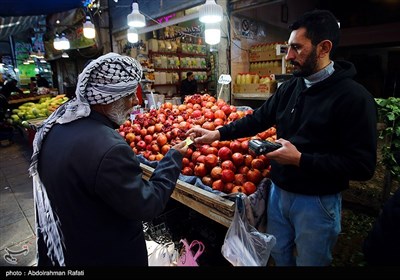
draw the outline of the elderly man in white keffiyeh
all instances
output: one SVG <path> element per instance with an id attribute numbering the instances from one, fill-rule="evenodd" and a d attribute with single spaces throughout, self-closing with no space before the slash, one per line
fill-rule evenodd
<path id="1" fill-rule="evenodd" d="M 115 129 L 126 120 L 132 107 L 137 104 L 136 91 L 142 75 L 141 65 L 132 58 L 114 53 L 110 53 L 90 62 L 79 75 L 75 98 L 59 107 L 38 129 L 33 144 L 34 149 L 30 171 L 33 181 L 36 216 L 37 248 L 38 266 L 117 265 L 148 266 L 148 259 L 142 225 L 142 221 L 150 221 L 162 212 L 173 191 L 181 169 L 183 155 L 187 149 L 184 141 L 172 147 L 160 162 L 149 181 L 142 179 L 142 170 L 136 156 L 123 137 Z"/>

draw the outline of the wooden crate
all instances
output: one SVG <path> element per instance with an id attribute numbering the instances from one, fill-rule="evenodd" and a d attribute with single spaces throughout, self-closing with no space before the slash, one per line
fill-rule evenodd
<path id="1" fill-rule="evenodd" d="M 198 187 L 187 183 L 178 179 L 174 192 L 173 192 L 171 197 L 176 200 L 209 218 L 229 228 L 235 211 L 235 203 L 216 194 L 209 192 Z M 143 178 L 147 180 L 150 178 L 155 168 L 153 168 L 141 163 L 140 165 L 143 171 Z"/>

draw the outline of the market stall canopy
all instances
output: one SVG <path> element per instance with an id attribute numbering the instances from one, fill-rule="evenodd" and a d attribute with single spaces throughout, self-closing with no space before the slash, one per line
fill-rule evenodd
<path id="1" fill-rule="evenodd" d="M 170 15 L 176 12 L 191 8 L 205 3 L 205 0 L 167 0 L 169 1 L 161 0 L 137 0 L 136 2 L 138 3 L 140 12 L 144 14 L 148 23 L 155 24 L 149 18 L 150 16 L 154 19 L 164 16 Z M 132 3 L 135 1 L 129 0 L 120 0 L 116 1 L 109 1 L 109 5 L 112 21 L 112 31 L 116 32 L 127 29 L 127 15 L 132 12 Z M 164 19 L 168 21 L 168 18 Z"/>
<path id="2" fill-rule="evenodd" d="M 36 1 L 28 0 L 1 0 L 0 17 L 0 40 L 4 40 L 10 35 L 14 35 L 30 28 L 39 22 L 47 15 L 82 7 L 84 1 L 80 0 L 34 0 Z"/>
<path id="3" fill-rule="evenodd" d="M 1 3 L 0 16 L 3 17 L 33 16 L 34 15 L 46 15 L 64 11 L 80 7 L 84 4 L 82 0 L 34 0 L 36 1 L 28 0 L 2 0 Z"/>

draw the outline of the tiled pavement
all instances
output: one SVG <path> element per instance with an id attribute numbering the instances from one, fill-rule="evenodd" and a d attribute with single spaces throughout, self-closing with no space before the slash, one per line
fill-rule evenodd
<path id="1" fill-rule="evenodd" d="M 34 210 L 32 186 L 32 181 L 28 173 L 30 158 L 32 153 L 32 149 L 25 134 L 22 130 L 14 129 L 14 143 L 8 146 L 3 145 L 7 144 L 7 140 L 1 142 L 0 153 L 0 266 L 32 266 L 36 265 L 36 259 L 35 254 L 36 248 L 34 230 Z"/>

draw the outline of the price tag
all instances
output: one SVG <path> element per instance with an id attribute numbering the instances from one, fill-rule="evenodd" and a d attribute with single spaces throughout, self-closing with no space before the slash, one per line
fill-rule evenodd
<path id="1" fill-rule="evenodd" d="M 220 84 L 229 84 L 232 80 L 230 75 L 228 74 L 224 74 L 220 75 L 218 82 Z"/>
<path id="2" fill-rule="evenodd" d="M 278 44 L 276 44 L 276 55 L 286 55 L 288 49 L 288 45 Z"/>

